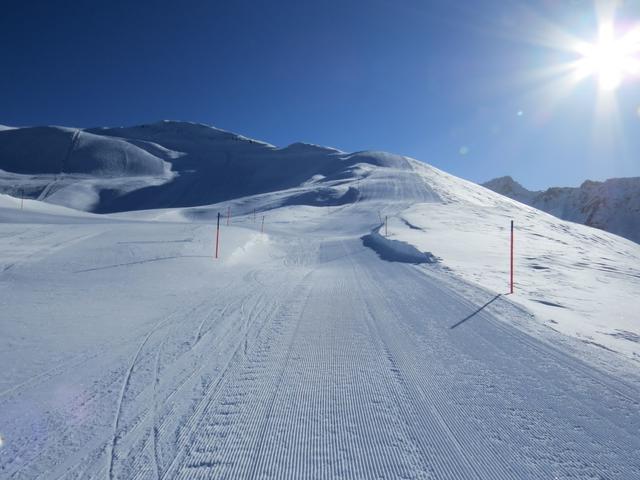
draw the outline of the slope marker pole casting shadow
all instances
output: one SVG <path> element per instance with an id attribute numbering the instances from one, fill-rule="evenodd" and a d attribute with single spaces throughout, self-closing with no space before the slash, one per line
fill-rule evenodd
<path id="1" fill-rule="evenodd" d="M 473 312 L 455 324 L 450 327 L 450 329 L 453 329 L 470 319 L 476 315 L 500 297 L 502 296 L 502 294 L 498 294 L 493 297 L 493 298 Z"/>

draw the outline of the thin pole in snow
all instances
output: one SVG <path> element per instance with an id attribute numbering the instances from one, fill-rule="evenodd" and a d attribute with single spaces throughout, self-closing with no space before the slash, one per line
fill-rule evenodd
<path id="1" fill-rule="evenodd" d="M 261 229 L 261 233 L 264 233 L 264 222 L 265 216 L 263 216 L 262 219 Z"/>
<path id="2" fill-rule="evenodd" d="M 219 240 L 220 220 L 220 213 L 218 212 L 217 216 L 217 220 L 216 239 L 215 253 L 215 257 L 217 260 L 219 253 Z"/>
<path id="3" fill-rule="evenodd" d="M 231 225 L 230 224 L 230 206 L 228 206 L 227 217 L 227 226 Z"/>
<path id="4" fill-rule="evenodd" d="M 389 236 L 388 235 L 387 226 L 388 221 L 388 217 L 386 215 L 385 218 L 385 223 L 384 221 L 385 229 L 385 237 Z"/>
<path id="5" fill-rule="evenodd" d="M 510 250 L 510 294 L 514 294 L 514 223 L 511 219 Z"/>

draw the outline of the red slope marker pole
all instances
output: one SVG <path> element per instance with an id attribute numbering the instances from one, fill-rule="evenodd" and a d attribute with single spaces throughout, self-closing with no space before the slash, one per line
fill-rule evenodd
<path id="1" fill-rule="evenodd" d="M 511 219 L 511 231 L 510 254 L 510 294 L 514 294 L 514 223 Z"/>
<path id="2" fill-rule="evenodd" d="M 227 217 L 227 226 L 231 225 L 230 224 L 230 206 L 228 206 Z"/>
<path id="3" fill-rule="evenodd" d="M 215 256 L 216 260 L 218 258 L 219 250 L 219 240 L 220 220 L 220 214 L 218 211 L 217 218 L 217 222 L 216 237 Z"/>

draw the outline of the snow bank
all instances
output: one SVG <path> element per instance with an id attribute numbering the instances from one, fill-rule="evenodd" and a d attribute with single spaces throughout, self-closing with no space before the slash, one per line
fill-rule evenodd
<path id="1" fill-rule="evenodd" d="M 369 234 L 361 237 L 364 246 L 368 247 L 375 251 L 383 260 L 416 264 L 429 263 L 436 263 L 437 259 L 432 253 L 419 251 L 416 247 L 409 243 L 384 237 L 379 232 L 380 226 Z"/>

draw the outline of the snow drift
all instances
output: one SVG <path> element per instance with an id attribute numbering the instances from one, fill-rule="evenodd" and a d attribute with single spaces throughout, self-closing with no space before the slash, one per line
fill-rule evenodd
<path id="1" fill-rule="evenodd" d="M 412 245 L 408 243 L 399 240 L 389 239 L 380 234 L 380 229 L 384 227 L 379 227 L 368 234 L 362 237 L 363 245 L 372 249 L 379 255 L 381 259 L 389 261 L 410 263 L 414 264 L 429 263 L 437 263 L 436 257 L 429 252 L 422 252 Z"/>

